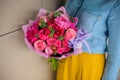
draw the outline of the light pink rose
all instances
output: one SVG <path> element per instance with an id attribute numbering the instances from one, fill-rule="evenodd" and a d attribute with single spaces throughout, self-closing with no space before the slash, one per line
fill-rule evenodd
<path id="1" fill-rule="evenodd" d="M 50 38 L 46 40 L 47 42 L 48 47 L 49 46 L 54 45 L 56 39 L 54 38 Z"/>
<path id="2" fill-rule="evenodd" d="M 56 48 L 57 47 L 61 47 L 61 41 L 60 40 L 56 40 L 55 43 Z"/>
<path id="3" fill-rule="evenodd" d="M 73 29 L 69 28 L 66 32 L 64 37 L 65 37 L 66 40 L 74 39 L 76 36 L 76 31 Z"/>
<path id="4" fill-rule="evenodd" d="M 46 47 L 45 49 L 45 53 L 49 55 L 52 55 L 53 54 L 53 50 L 49 47 Z"/>
<path id="5" fill-rule="evenodd" d="M 38 40 L 34 42 L 34 48 L 38 51 L 43 51 L 46 47 L 46 43 L 45 42 L 41 40 Z"/>
<path id="6" fill-rule="evenodd" d="M 63 54 L 64 52 L 64 48 L 58 48 L 57 50 L 58 54 Z"/>
<path id="7" fill-rule="evenodd" d="M 62 14 L 56 18 L 55 19 L 54 21 L 56 25 L 57 24 L 60 28 L 66 29 L 65 30 L 69 28 L 70 26 L 70 21 L 68 17 Z"/>

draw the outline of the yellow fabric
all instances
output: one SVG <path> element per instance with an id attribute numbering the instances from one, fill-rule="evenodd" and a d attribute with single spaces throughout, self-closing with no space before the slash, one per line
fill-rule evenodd
<path id="1" fill-rule="evenodd" d="M 61 59 L 63 60 L 59 61 L 58 66 L 56 80 L 101 80 L 102 75 L 104 67 L 105 61 L 105 55 L 103 54 L 89 54 L 85 52 L 82 52 L 84 53 L 78 55 L 74 55 L 65 59 Z"/>

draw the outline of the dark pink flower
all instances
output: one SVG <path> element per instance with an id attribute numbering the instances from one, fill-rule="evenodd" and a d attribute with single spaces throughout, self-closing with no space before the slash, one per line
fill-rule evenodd
<path id="1" fill-rule="evenodd" d="M 55 30 L 54 37 L 57 38 L 61 36 L 63 36 L 64 32 L 64 29 L 61 28 L 57 26 L 56 28 L 55 26 Z"/>
<path id="2" fill-rule="evenodd" d="M 40 39 L 43 40 L 45 40 L 49 38 L 50 30 L 48 28 L 44 28 L 40 30 L 38 34 Z"/>
<path id="3" fill-rule="evenodd" d="M 56 39 L 54 38 L 50 38 L 46 40 L 47 42 L 48 47 L 49 46 L 54 45 Z"/>
<path id="4" fill-rule="evenodd" d="M 32 44 L 39 39 L 37 37 L 33 37 L 35 38 L 32 38 L 31 42 Z"/>
<path id="5" fill-rule="evenodd" d="M 49 25 L 47 26 L 53 27 L 53 28 L 57 26 L 54 22 L 54 20 L 52 19 L 50 19 L 47 24 Z"/>
<path id="6" fill-rule="evenodd" d="M 57 47 L 61 47 L 61 41 L 59 40 L 55 40 L 55 46 Z"/>
<path id="7" fill-rule="evenodd" d="M 74 29 L 76 32 L 78 29 L 76 26 L 76 24 L 71 22 L 70 24 L 70 28 Z"/>
<path id="8" fill-rule="evenodd" d="M 63 49 L 64 47 L 64 52 L 69 52 L 71 48 L 66 45 L 64 45 Z"/>
<path id="9" fill-rule="evenodd" d="M 68 45 L 68 41 L 67 40 L 63 40 L 62 43 L 62 45 Z"/>
<path id="10" fill-rule="evenodd" d="M 33 26 L 30 26 L 26 34 L 27 34 L 27 38 L 30 43 L 33 44 L 33 42 L 37 40 L 38 38 L 35 36 L 38 34 L 38 30 L 37 27 L 32 25 Z"/>
<path id="11" fill-rule="evenodd" d="M 61 47 L 57 49 L 58 54 L 63 54 L 64 52 L 64 48 L 61 48 Z"/>

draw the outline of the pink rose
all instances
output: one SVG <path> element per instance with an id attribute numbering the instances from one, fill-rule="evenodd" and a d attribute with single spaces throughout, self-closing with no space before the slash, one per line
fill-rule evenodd
<path id="1" fill-rule="evenodd" d="M 53 50 L 49 47 L 46 47 L 45 49 L 45 53 L 49 55 L 52 55 L 53 54 Z"/>
<path id="2" fill-rule="evenodd" d="M 48 47 L 49 46 L 54 45 L 56 39 L 54 38 L 50 38 L 46 40 L 47 42 Z"/>
<path id="3" fill-rule="evenodd" d="M 63 54 L 64 52 L 64 48 L 58 48 L 57 50 L 58 54 Z"/>
<path id="4" fill-rule="evenodd" d="M 40 30 L 38 34 L 40 39 L 43 40 L 45 40 L 49 38 L 48 34 L 49 35 L 50 34 L 50 30 L 48 28 L 44 28 Z"/>
<path id="5" fill-rule="evenodd" d="M 34 42 L 34 48 L 38 51 L 43 51 L 46 47 L 46 43 L 45 42 L 41 40 L 38 40 Z"/>
<path id="6" fill-rule="evenodd" d="M 61 15 L 56 18 L 55 18 L 54 22 L 60 27 L 66 30 L 67 29 L 68 29 L 70 25 L 70 21 L 68 17 L 62 14 Z"/>
<path id="7" fill-rule="evenodd" d="M 76 31 L 73 29 L 69 28 L 66 32 L 64 37 L 65 37 L 66 40 L 74 39 L 76 36 Z"/>
<path id="8" fill-rule="evenodd" d="M 61 47 L 61 41 L 60 40 L 56 40 L 55 43 L 56 48 L 57 47 Z"/>

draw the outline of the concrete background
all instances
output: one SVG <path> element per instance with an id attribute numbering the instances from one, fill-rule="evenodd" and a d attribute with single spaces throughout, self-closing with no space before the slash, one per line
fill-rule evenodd
<path id="1" fill-rule="evenodd" d="M 53 71 L 45 58 L 39 56 L 32 51 L 33 50 L 28 49 L 24 41 L 23 31 L 21 30 L 19 30 L 17 31 L 7 35 L 3 36 L 0 37 L 0 80 L 55 80 L 54 75 L 55 77 L 55 73 Z M 28 20 L 32 19 L 36 19 L 35 18 L 40 8 L 45 8 L 53 11 L 54 10 L 58 8 L 61 3 L 61 0 L 0 0 L 0 35 L 2 35 L 18 29 L 21 28 L 22 24 L 24 24 L 28 22 Z"/>

